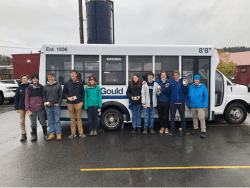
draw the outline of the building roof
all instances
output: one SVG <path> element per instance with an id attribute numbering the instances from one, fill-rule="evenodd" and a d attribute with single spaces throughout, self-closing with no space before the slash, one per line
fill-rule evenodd
<path id="1" fill-rule="evenodd" d="M 230 53 L 230 61 L 232 61 L 238 65 L 236 66 L 241 65 L 250 65 L 250 51 L 245 51 L 247 52 Z"/>

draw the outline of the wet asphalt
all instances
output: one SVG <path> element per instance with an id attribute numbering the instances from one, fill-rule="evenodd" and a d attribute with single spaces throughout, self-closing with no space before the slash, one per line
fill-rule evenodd
<path id="1" fill-rule="evenodd" d="M 63 133 L 61 141 L 45 141 L 43 137 L 41 126 L 38 124 L 38 140 L 32 144 L 29 133 L 27 141 L 20 143 L 20 137 L 19 118 L 15 111 L 11 111 L 0 114 L 0 186 L 7 187 L 17 187 L 30 186 L 34 187 L 67 186 L 73 187 L 84 186 L 93 187 L 108 186 L 148 186 L 152 187 L 175 186 L 179 187 L 188 186 L 207 186 L 211 187 L 226 186 L 250 186 L 250 178 L 249 180 L 250 169 L 244 169 L 240 168 L 232 169 L 186 169 L 178 170 L 174 169 L 162 170 L 146 170 L 134 171 L 130 170 L 116 171 L 98 171 L 82 172 L 81 169 L 96 168 L 123 168 L 146 167 L 179 167 L 202 166 L 250 166 L 250 118 L 243 124 L 239 126 L 233 125 L 227 125 L 224 121 L 209 122 L 207 128 L 206 139 L 201 139 L 200 134 L 187 136 L 179 137 L 177 128 L 173 136 L 158 133 L 159 127 L 155 128 L 156 133 L 144 135 L 140 134 L 131 134 L 131 125 L 125 126 L 121 131 L 113 132 L 106 132 L 100 129 L 97 137 L 89 137 L 88 124 L 84 122 L 84 128 L 87 138 L 83 139 L 77 137 L 71 140 L 67 138 L 70 134 L 70 126 L 69 122 L 62 122 L 62 129 Z M 29 120 L 26 123 L 26 131 L 30 133 Z M 192 127 L 187 127 L 190 131 Z"/>

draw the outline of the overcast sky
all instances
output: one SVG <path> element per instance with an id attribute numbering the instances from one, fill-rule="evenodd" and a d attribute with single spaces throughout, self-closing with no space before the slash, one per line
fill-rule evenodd
<path id="1" fill-rule="evenodd" d="M 250 0 L 150 0 L 114 0 L 115 16 L 115 44 L 155 44 L 178 45 L 214 45 L 218 48 L 226 46 L 250 46 Z M 0 54 L 7 55 L 32 52 L 37 54 L 43 43 L 79 43 L 79 23 L 78 0 L 0 0 Z M 83 0 L 84 19 L 86 16 L 85 0 Z M 84 33 L 86 37 L 86 22 L 84 22 Z M 85 36 L 85 43 L 87 39 Z"/>

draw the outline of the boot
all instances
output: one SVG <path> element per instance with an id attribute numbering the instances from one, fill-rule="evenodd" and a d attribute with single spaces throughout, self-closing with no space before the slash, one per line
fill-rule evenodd
<path id="1" fill-rule="evenodd" d="M 61 140 L 61 135 L 62 133 L 58 134 L 57 135 L 57 141 Z"/>
<path id="2" fill-rule="evenodd" d="M 137 133 L 136 132 L 136 128 L 137 127 L 133 128 L 132 133 L 133 134 Z"/>
<path id="3" fill-rule="evenodd" d="M 144 128 L 143 133 L 145 136 L 147 133 L 147 128 Z"/>
<path id="4" fill-rule="evenodd" d="M 37 139 L 37 129 L 36 128 L 32 128 L 31 137 L 31 142 L 38 140 Z"/>
<path id="5" fill-rule="evenodd" d="M 152 126 L 150 129 L 151 134 L 154 134 L 155 132 Z"/>
<path id="6" fill-rule="evenodd" d="M 93 136 L 94 132 L 94 130 L 91 130 L 90 135 L 91 136 Z"/>
<path id="7" fill-rule="evenodd" d="M 201 138 L 205 138 L 205 132 L 201 132 Z"/>
<path id="8" fill-rule="evenodd" d="M 139 126 L 137 129 L 137 134 L 140 134 L 141 132 L 141 128 Z"/>
<path id="9" fill-rule="evenodd" d="M 47 131 L 47 126 L 42 126 L 44 136 L 45 140 L 48 138 Z"/>
<path id="10" fill-rule="evenodd" d="M 55 134 L 50 134 L 46 139 L 46 141 L 49 141 L 55 138 Z"/>
<path id="11" fill-rule="evenodd" d="M 26 134 L 22 134 L 22 136 L 20 140 L 20 141 L 24 141 L 27 140 L 27 135 Z"/>
<path id="12" fill-rule="evenodd" d="M 197 134 L 198 133 L 198 129 L 193 129 L 191 133 L 193 135 Z"/>

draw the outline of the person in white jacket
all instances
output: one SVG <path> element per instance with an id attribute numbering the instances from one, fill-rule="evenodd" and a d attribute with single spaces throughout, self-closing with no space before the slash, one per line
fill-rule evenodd
<path id="1" fill-rule="evenodd" d="M 146 84 L 143 84 L 141 92 L 141 99 L 143 108 L 144 118 L 144 127 L 143 134 L 147 134 L 149 127 L 151 133 L 155 133 L 154 129 L 154 119 L 155 109 L 157 105 L 157 95 L 158 97 L 161 93 L 161 89 L 160 85 L 156 82 L 154 80 L 154 76 L 153 72 L 148 72 L 147 75 L 147 79 Z"/>

